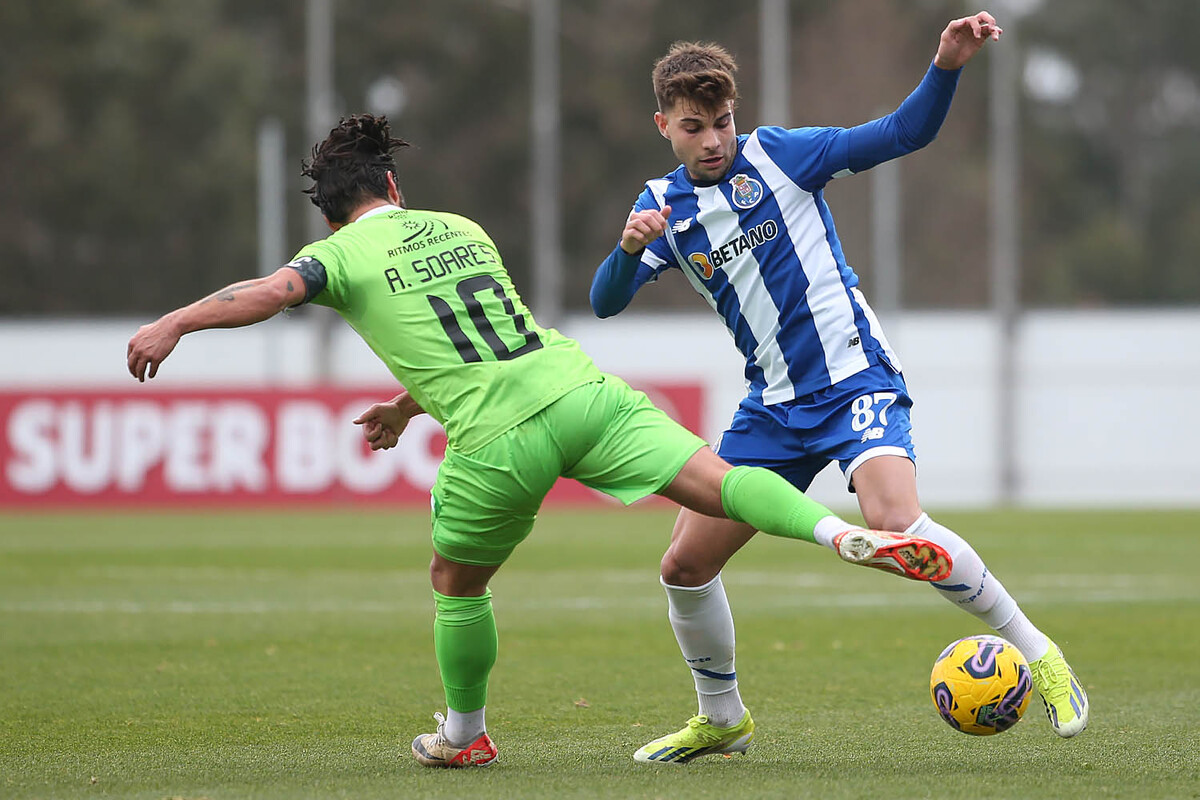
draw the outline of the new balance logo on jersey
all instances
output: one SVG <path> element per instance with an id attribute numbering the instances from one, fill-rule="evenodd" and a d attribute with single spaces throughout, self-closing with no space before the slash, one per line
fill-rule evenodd
<path id="1" fill-rule="evenodd" d="M 672 232 L 677 233 L 681 233 L 685 231 L 690 227 L 694 217 L 689 217 L 687 218 L 676 221 L 671 227 Z"/>
<path id="2" fill-rule="evenodd" d="M 853 348 L 859 346 L 861 340 L 859 336 L 855 335 L 849 340 L 848 344 L 848 348 Z"/>

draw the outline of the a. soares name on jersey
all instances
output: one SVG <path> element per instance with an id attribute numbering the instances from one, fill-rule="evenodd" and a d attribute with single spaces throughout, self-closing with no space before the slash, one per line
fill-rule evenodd
<path id="1" fill-rule="evenodd" d="M 712 278 L 715 270 L 750 249 L 776 238 L 779 231 L 778 224 L 773 220 L 767 220 L 706 253 L 699 252 L 690 254 L 688 259 L 699 276 L 706 280 Z"/>
<path id="2" fill-rule="evenodd" d="M 394 267 L 387 268 L 384 272 L 390 291 L 394 294 L 411 286 L 427 283 L 437 278 L 472 267 L 501 264 L 499 256 L 494 247 L 476 241 L 439 251 L 409 263 L 412 275 L 403 276 L 399 269 Z"/>

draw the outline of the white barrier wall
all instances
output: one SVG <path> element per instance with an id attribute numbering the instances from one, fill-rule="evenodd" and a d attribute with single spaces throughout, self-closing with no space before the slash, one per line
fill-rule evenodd
<path id="1" fill-rule="evenodd" d="M 1017 381 L 1013 429 L 1001 431 L 996 367 L 1000 342 L 993 321 L 986 314 L 958 312 L 904 313 L 884 321 L 916 402 L 913 413 L 922 499 L 931 508 L 989 506 L 1001 501 L 999 457 L 1001 436 L 1015 441 L 1017 476 L 1015 503 L 1024 506 L 1122 507 L 1200 507 L 1200 310 L 1035 312 L 1025 316 L 1018 328 L 1016 347 Z M 743 393 L 740 358 L 724 328 L 708 314 L 644 315 L 629 312 L 614 320 L 571 317 L 558 327 L 579 340 L 602 368 L 633 380 L 700 382 L 705 388 L 704 435 L 712 439 L 724 428 Z M 321 309 L 244 330 L 203 332 L 186 337 L 155 380 L 164 387 L 296 388 L 314 382 L 315 316 Z M 140 320 L 66 321 L 0 322 L 0 389 L 131 388 L 135 384 L 124 369 L 125 346 Z M 333 326 L 331 382 L 336 385 L 386 384 L 391 377 L 346 325 Z M 819 477 L 812 494 L 837 508 L 852 505 L 838 470 L 830 468 Z"/>

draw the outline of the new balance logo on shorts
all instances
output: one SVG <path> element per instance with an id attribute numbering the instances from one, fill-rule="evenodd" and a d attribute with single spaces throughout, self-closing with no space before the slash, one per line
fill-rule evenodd
<path id="1" fill-rule="evenodd" d="M 885 429 L 881 427 L 873 427 L 865 430 L 862 435 L 861 439 L 861 443 L 864 443 L 868 441 L 882 439 L 885 434 Z"/>

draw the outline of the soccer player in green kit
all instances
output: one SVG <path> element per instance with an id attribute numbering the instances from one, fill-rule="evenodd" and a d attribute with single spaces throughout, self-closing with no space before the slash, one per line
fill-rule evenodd
<path id="1" fill-rule="evenodd" d="M 427 411 L 445 427 L 449 444 L 433 490 L 431 577 L 435 601 L 434 645 L 449 712 L 434 732 L 415 737 L 412 754 L 424 766 L 487 766 L 498 754 L 484 724 L 488 677 L 497 655 L 497 634 L 487 582 L 517 545 L 530 533 L 542 499 L 561 475 L 630 503 L 656 493 L 701 513 L 743 521 L 769 534 L 812 541 L 817 527 L 861 538 L 870 552 L 860 563 L 931 581 L 948 574 L 951 564 L 943 549 L 919 539 L 856 529 L 767 469 L 728 466 L 698 437 L 676 423 L 618 378 L 600 372 L 572 339 L 537 325 L 514 289 L 493 242 L 478 224 L 458 215 L 406 208 L 398 187 L 392 151 L 407 144 L 391 136 L 386 118 L 359 114 L 343 120 L 315 150 L 303 173 L 315 182 L 308 192 L 334 233 L 302 249 L 294 260 L 268 277 L 236 283 L 140 328 L 128 344 L 128 368 L 140 382 L 153 376 L 184 334 L 197 330 L 250 325 L 308 301 L 332 307 L 356 330 L 405 388 L 393 401 L 374 405 L 357 419 L 373 450 L 391 447 L 412 415 Z M 745 752 L 755 726 L 749 714 L 708 747 L 684 748 L 680 762 L 710 752 Z"/>

